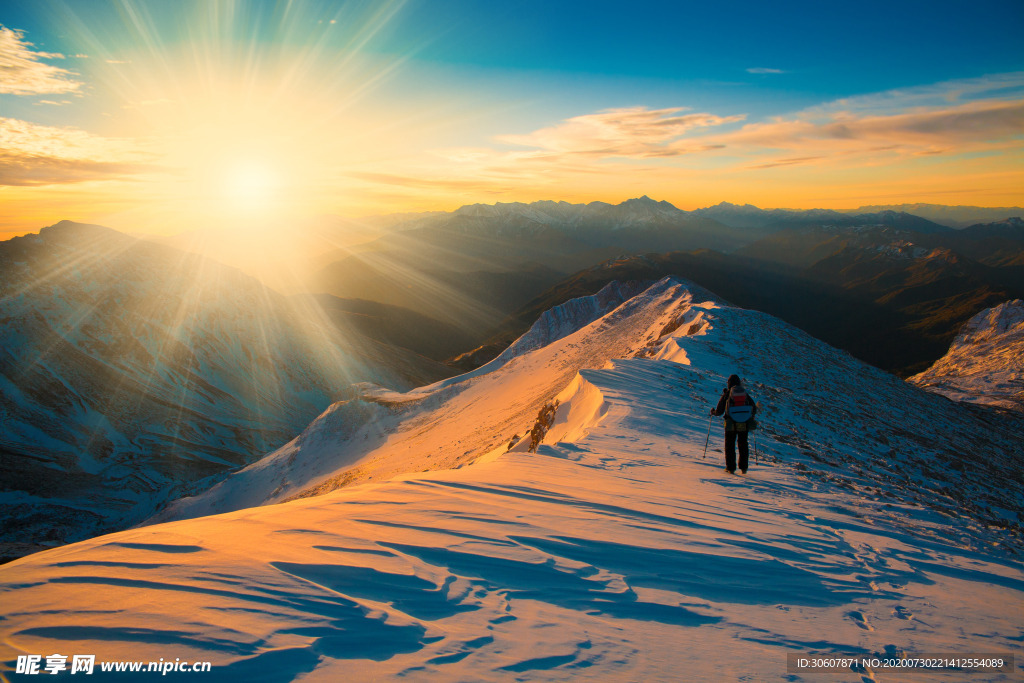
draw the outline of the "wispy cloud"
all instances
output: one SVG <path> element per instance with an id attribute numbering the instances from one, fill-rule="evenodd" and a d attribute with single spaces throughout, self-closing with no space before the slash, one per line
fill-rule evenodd
<path id="1" fill-rule="evenodd" d="M 773 68 L 757 67 L 753 67 L 745 70 L 749 73 L 754 74 L 782 74 L 787 72 L 780 69 Z"/>
<path id="2" fill-rule="evenodd" d="M 755 165 L 748 167 L 754 169 L 764 169 L 795 165 L 803 164 L 825 158 L 824 156 L 813 156 L 809 157 L 803 157 L 777 160 L 772 162 Z"/>
<path id="3" fill-rule="evenodd" d="M 434 189 L 462 191 L 480 189 L 482 184 L 479 179 L 447 179 L 443 178 L 435 179 L 420 178 L 384 173 L 360 172 L 344 174 L 351 178 L 367 181 L 378 184 L 421 189 Z"/>
<path id="4" fill-rule="evenodd" d="M 0 186 L 30 186 L 72 184 L 100 180 L 120 179 L 156 170 L 153 165 L 98 161 L 84 159 L 72 159 L 44 156 L 27 156 L 0 151 Z"/>
<path id="5" fill-rule="evenodd" d="M 77 92 L 83 83 L 75 80 L 76 74 L 65 69 L 44 63 L 40 59 L 64 59 L 62 54 L 37 51 L 32 49 L 33 44 L 25 40 L 23 32 L 0 26 L 0 93 L 22 95 L 55 94 Z"/>
<path id="6" fill-rule="evenodd" d="M 412 192 L 449 191 L 465 195 L 514 188 L 516 192 L 603 186 L 625 187 L 643 177 L 653 182 L 679 174 L 706 173 L 722 179 L 729 175 L 808 166 L 815 170 L 800 173 L 841 174 L 854 167 L 882 167 L 902 161 L 982 151 L 1024 149 L 1024 98 L 976 98 L 977 94 L 1011 92 L 1016 79 L 1004 79 L 955 84 L 957 93 L 971 93 L 972 100 L 950 102 L 937 86 L 912 92 L 904 102 L 890 92 L 852 101 L 848 110 L 833 102 L 767 120 L 725 127 L 743 121 L 743 116 L 691 112 L 683 108 L 655 109 L 636 107 L 587 113 L 525 134 L 495 136 L 499 141 L 522 149 L 463 147 L 427 150 L 433 158 L 408 165 L 399 173 L 385 167 L 347 176 L 376 185 L 406 188 Z M 924 178 L 930 167 L 920 169 Z"/>
<path id="7" fill-rule="evenodd" d="M 1004 142 L 1024 132 L 1024 101 L 982 100 L 949 107 L 925 109 L 890 115 L 864 115 L 851 112 L 838 112 L 825 116 L 810 117 L 803 115 L 747 125 L 735 132 L 717 137 L 718 142 L 730 148 L 777 150 L 791 154 L 798 151 L 817 152 L 817 158 L 838 154 L 867 154 L 882 151 L 921 155 L 962 152 Z"/>
<path id="8" fill-rule="evenodd" d="M 644 158 L 675 156 L 701 150 L 704 146 L 680 138 L 694 130 L 718 126 L 743 120 L 743 116 L 719 116 L 707 113 L 680 114 L 685 108 L 658 109 L 653 110 L 642 107 L 612 109 L 568 119 L 559 124 L 524 135 L 505 135 L 495 138 L 501 142 L 539 149 L 563 155 L 574 155 L 598 158 L 619 157 Z"/>
<path id="9" fill-rule="evenodd" d="M 841 113 L 888 115 L 903 113 L 911 110 L 927 108 L 939 109 L 964 103 L 981 100 L 1024 100 L 1024 71 L 989 75 L 976 78 L 960 79 L 913 87 L 901 88 L 834 100 L 805 110 L 798 115 L 803 118 L 813 118 Z"/>
<path id="10" fill-rule="evenodd" d="M 31 186 L 78 183 L 97 180 L 122 179 L 127 177 L 162 170 L 150 162 L 149 156 L 137 148 L 132 141 L 100 137 L 75 128 L 43 126 L 15 119 L 0 118 L 0 186 Z"/>

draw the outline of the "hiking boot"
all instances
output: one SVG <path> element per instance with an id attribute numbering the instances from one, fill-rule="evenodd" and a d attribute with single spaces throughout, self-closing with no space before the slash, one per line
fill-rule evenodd
<path id="1" fill-rule="evenodd" d="M 747 469 L 741 469 L 741 473 L 745 475 L 746 473 L 747 475 Z"/>

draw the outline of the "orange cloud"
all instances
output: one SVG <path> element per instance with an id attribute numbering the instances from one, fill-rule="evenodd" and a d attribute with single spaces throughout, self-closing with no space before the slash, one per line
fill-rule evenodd
<path id="1" fill-rule="evenodd" d="M 704 145 L 696 145 L 680 138 L 693 130 L 717 126 L 743 120 L 744 116 L 723 117 L 706 113 L 678 115 L 684 108 L 650 110 L 644 107 L 607 110 L 568 119 L 558 125 L 538 130 L 526 135 L 503 135 L 495 138 L 501 142 L 540 149 L 561 154 L 569 154 L 599 158 L 616 157 L 646 158 L 675 156 L 709 149 Z"/>
<path id="2" fill-rule="evenodd" d="M 660 191 L 671 198 L 685 191 L 685 202 L 697 206 L 722 196 L 774 205 L 802 205 L 804 195 L 849 194 L 904 188 L 902 198 L 951 191 L 963 182 L 982 183 L 972 196 L 989 197 L 1021 194 L 1007 189 L 1020 178 L 1020 160 L 1024 147 L 1024 100 L 988 99 L 953 105 L 933 91 L 928 91 L 931 107 L 920 106 L 925 96 L 916 92 L 906 93 L 902 108 L 899 93 L 884 93 L 872 98 L 830 104 L 729 131 L 715 129 L 744 117 L 684 112 L 681 108 L 651 110 L 642 107 L 603 111 L 575 117 L 527 134 L 497 136 L 499 141 L 531 148 L 519 150 L 467 147 L 426 150 L 431 158 L 408 157 L 400 168 L 389 165 L 346 176 L 370 184 L 408 190 L 407 201 L 478 196 L 500 191 L 510 197 L 602 198 Z M 1002 154 L 986 161 L 958 156 L 972 151 L 998 151 Z M 918 165 L 923 157 L 945 157 L 941 164 Z M 739 196 L 735 187 L 746 188 Z"/>
<path id="3" fill-rule="evenodd" d="M 118 178 L 161 170 L 150 162 L 149 156 L 135 146 L 131 141 L 97 136 L 75 128 L 43 126 L 15 119 L 0 118 L 0 186 L 30 186 L 77 183 Z"/>
<path id="4" fill-rule="evenodd" d="M 157 171 L 158 167 L 152 165 L 96 161 L 84 159 L 66 159 L 48 156 L 11 154 L 0 151 L 0 186 L 26 186 L 68 184 L 119 178 Z"/>
<path id="5" fill-rule="evenodd" d="M 962 152 L 1003 143 L 1024 133 L 1024 101 L 983 100 L 950 107 L 887 115 L 856 115 L 845 111 L 812 120 L 800 117 L 746 125 L 738 131 L 716 138 L 717 142 L 729 147 L 748 150 L 781 150 L 787 153 L 812 151 L 818 154 L 805 156 L 807 161 L 843 154 L 868 154 L 880 151 L 897 151 L 905 154 L 922 155 Z M 757 167 L 764 168 L 780 165 L 785 159 Z"/>

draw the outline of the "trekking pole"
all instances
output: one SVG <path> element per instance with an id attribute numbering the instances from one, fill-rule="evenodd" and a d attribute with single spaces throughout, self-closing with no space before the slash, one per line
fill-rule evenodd
<path id="1" fill-rule="evenodd" d="M 754 443 L 755 457 L 755 463 L 759 465 L 759 460 L 758 451 L 756 443 L 756 433 L 753 438 Z"/>
<path id="2" fill-rule="evenodd" d="M 704 452 L 702 459 L 706 459 L 706 454 L 709 442 L 711 427 L 712 422 L 714 414 L 712 412 L 709 416 L 709 421 L 708 430 L 705 447 Z"/>

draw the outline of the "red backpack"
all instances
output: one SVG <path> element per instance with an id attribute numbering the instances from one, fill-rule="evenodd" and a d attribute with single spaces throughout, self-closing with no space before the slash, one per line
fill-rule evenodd
<path id="1" fill-rule="evenodd" d="M 746 423 L 753 415 L 753 401 L 741 385 L 737 385 L 730 389 L 726 405 L 725 415 L 734 422 L 741 423 Z"/>

